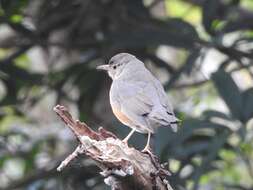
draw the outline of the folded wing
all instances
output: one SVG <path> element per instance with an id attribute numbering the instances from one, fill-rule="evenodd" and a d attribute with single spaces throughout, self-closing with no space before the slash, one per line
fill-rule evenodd
<path id="1" fill-rule="evenodd" d="M 165 92 L 160 91 L 164 87 L 144 81 L 137 81 L 129 82 L 120 81 L 117 86 L 118 90 L 117 89 L 120 105 L 121 111 L 127 116 L 133 120 L 143 131 L 139 130 L 141 132 L 145 132 L 149 131 L 153 133 L 157 123 L 158 124 L 164 126 L 171 126 L 175 130 L 176 126 L 173 123 L 176 119 L 170 105 L 166 103 L 166 96 Z"/>

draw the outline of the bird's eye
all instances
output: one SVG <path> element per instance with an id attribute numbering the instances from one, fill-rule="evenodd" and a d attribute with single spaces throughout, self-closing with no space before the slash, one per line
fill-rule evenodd
<path id="1" fill-rule="evenodd" d="M 112 67 L 114 68 L 112 69 L 116 69 L 116 65 Z"/>

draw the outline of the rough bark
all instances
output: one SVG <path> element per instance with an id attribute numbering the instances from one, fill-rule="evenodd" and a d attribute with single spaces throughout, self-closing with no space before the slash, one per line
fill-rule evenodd
<path id="1" fill-rule="evenodd" d="M 102 127 L 96 132 L 90 128 L 84 123 L 73 119 L 71 115 L 64 106 L 57 105 L 54 110 L 71 130 L 73 131 L 79 142 L 79 144 L 75 151 L 66 158 L 56 170 L 60 171 L 65 167 L 76 157 L 81 154 L 85 154 L 93 160 L 101 170 L 100 174 L 105 177 L 104 181 L 107 185 L 111 186 L 112 190 L 173 190 L 166 179 L 169 174 L 170 173 L 160 165 L 156 156 L 150 153 L 143 153 L 136 149 L 128 146 L 126 144 L 116 137 L 116 135 L 106 130 Z"/>

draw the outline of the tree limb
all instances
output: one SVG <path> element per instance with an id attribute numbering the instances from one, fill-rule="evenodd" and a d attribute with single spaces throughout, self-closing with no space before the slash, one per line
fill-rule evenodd
<path id="1" fill-rule="evenodd" d="M 119 139 L 112 133 L 101 127 L 97 132 L 88 127 L 85 123 L 73 119 L 71 115 L 64 106 L 57 105 L 54 110 L 58 115 L 72 131 L 75 135 L 80 143 L 76 150 L 65 159 L 57 169 L 59 172 L 68 165 L 70 161 L 77 157 L 79 155 L 86 155 L 96 162 L 96 165 L 103 171 L 99 173 L 105 177 L 104 181 L 107 185 L 111 186 L 112 190 L 173 190 L 166 179 L 167 176 L 170 175 L 168 171 L 163 168 L 159 163 L 156 156 L 152 154 L 146 154 L 128 146 Z"/>

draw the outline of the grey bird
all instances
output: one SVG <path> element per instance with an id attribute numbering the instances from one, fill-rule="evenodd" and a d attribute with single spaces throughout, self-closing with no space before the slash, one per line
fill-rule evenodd
<path id="1" fill-rule="evenodd" d="M 110 58 L 109 64 L 97 66 L 97 69 L 106 71 L 113 80 L 110 90 L 110 102 L 113 112 L 120 122 L 132 128 L 131 132 L 127 135 L 123 141 L 127 143 L 129 139 L 135 131 L 148 134 L 148 138 L 147 143 L 143 151 L 150 151 L 150 140 L 151 134 L 155 133 L 156 129 L 161 126 L 170 126 L 175 133 L 177 130 L 177 125 L 179 121 L 175 115 L 171 104 L 160 81 L 153 76 L 149 70 L 145 67 L 144 63 L 135 57 L 135 56 L 128 53 L 120 53 Z"/>

